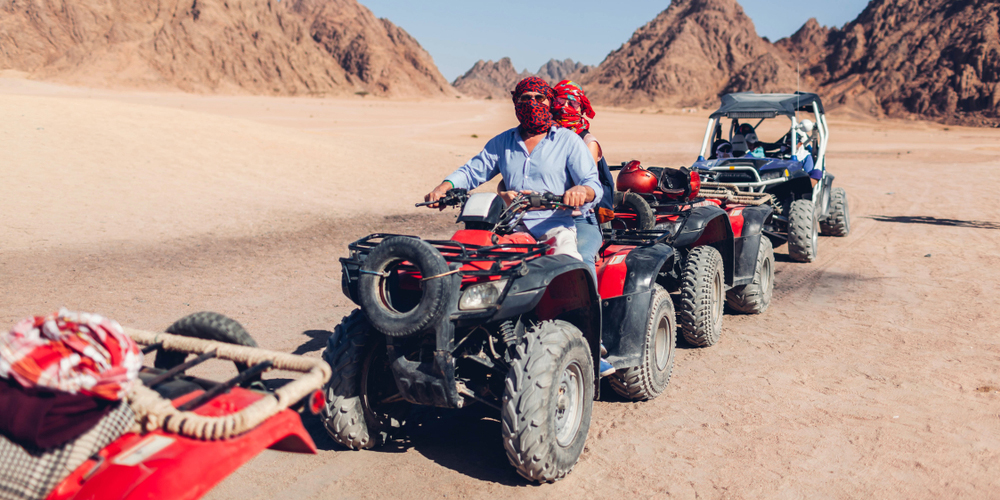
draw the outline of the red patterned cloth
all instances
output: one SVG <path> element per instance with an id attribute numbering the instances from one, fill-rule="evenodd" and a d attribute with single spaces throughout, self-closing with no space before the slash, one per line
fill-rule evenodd
<path id="1" fill-rule="evenodd" d="M 560 126 L 573 130 L 578 133 L 589 129 L 589 122 L 586 118 L 594 118 L 596 114 L 592 107 L 591 103 L 580 86 L 575 82 L 568 80 L 563 80 L 554 87 L 555 96 L 552 107 L 553 117 Z"/>
<path id="2" fill-rule="evenodd" d="M 537 135 L 545 132 L 555 124 L 552 115 L 550 106 L 531 100 L 520 102 L 519 97 L 526 92 L 533 92 L 544 95 L 548 98 L 551 104 L 554 94 L 549 84 L 539 77 L 527 77 L 519 82 L 512 93 L 512 98 L 514 102 L 516 115 L 523 130 L 529 135 Z"/>
<path id="3" fill-rule="evenodd" d="M 136 343 L 125 334 L 118 323 L 96 314 L 71 312 L 62 308 L 58 313 L 28 318 L 17 323 L 11 331 L 0 336 L 0 377 L 14 379 L 24 388 L 44 388 L 74 394 L 79 393 L 109 400 L 122 399 L 138 375 L 142 362 L 142 355 Z"/>

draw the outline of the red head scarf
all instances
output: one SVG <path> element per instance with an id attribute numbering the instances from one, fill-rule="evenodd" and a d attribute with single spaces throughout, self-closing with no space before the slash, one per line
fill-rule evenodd
<path id="1" fill-rule="evenodd" d="M 575 82 L 568 80 L 563 80 L 554 87 L 555 97 L 552 108 L 554 118 L 560 126 L 573 130 L 578 133 L 589 128 L 589 122 L 586 118 L 593 118 L 596 114 L 582 88 Z M 577 103 L 578 107 L 573 106 L 573 102 Z"/>
<path id="2" fill-rule="evenodd" d="M 526 92 L 535 92 L 546 96 L 551 103 L 554 93 L 549 84 L 539 77 L 527 77 L 519 82 L 512 93 L 512 98 L 514 102 L 516 115 L 524 132 L 530 135 L 536 135 L 545 132 L 554 124 L 550 107 L 534 100 L 520 102 L 519 97 Z"/>
<path id="3" fill-rule="evenodd" d="M 109 400 L 117 400 L 124 397 L 137 377 L 143 358 L 137 344 L 125 334 L 118 323 L 95 314 L 70 312 L 62 308 L 58 313 L 27 318 L 17 323 L 10 332 L 0 335 L 0 378 L 15 379 L 22 388 L 42 388 L 75 394 L 79 393 Z"/>

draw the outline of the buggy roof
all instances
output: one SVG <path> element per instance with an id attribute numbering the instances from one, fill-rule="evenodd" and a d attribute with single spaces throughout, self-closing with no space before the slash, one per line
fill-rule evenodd
<path id="1" fill-rule="evenodd" d="M 751 92 L 725 94 L 721 98 L 722 103 L 719 109 L 712 113 L 711 119 L 722 117 L 735 118 L 772 118 L 778 115 L 794 116 L 797 111 L 813 112 L 812 104 L 816 103 L 820 112 L 824 112 L 820 97 L 814 93 L 797 92 L 793 94 L 759 94 Z"/>

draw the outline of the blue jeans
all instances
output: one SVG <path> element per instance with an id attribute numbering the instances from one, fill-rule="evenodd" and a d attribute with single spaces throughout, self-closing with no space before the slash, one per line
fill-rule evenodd
<path id="1" fill-rule="evenodd" d="M 596 277 L 596 269 L 595 262 L 597 254 L 603 242 L 603 236 L 600 227 L 597 222 L 595 214 L 591 212 L 574 217 L 577 233 L 577 240 L 578 250 L 582 257 L 585 263 L 589 264 Z"/>

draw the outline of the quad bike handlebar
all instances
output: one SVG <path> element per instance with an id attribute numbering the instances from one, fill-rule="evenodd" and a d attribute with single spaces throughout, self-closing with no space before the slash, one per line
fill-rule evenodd
<path id="1" fill-rule="evenodd" d="M 431 201 L 415 204 L 415 207 L 419 207 L 435 205 L 442 206 L 455 206 L 463 204 L 468 198 L 468 191 L 463 188 L 452 188 L 446 192 L 445 196 L 435 201 Z"/>

